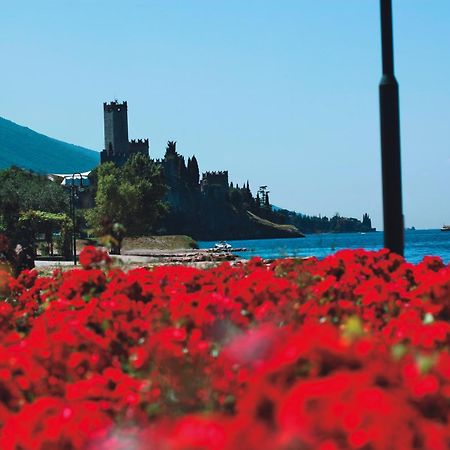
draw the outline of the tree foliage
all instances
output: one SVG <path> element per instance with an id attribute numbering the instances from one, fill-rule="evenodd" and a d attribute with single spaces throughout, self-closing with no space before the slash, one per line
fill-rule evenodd
<path id="1" fill-rule="evenodd" d="M 165 213 L 166 209 L 162 201 L 166 189 L 160 167 L 143 154 L 137 154 L 132 156 L 122 168 L 118 168 L 112 163 L 105 163 L 98 167 L 93 177 L 96 181 L 97 187 L 95 199 L 95 207 L 87 213 L 88 221 L 98 235 L 111 234 L 114 224 L 119 223 L 125 227 L 128 235 L 144 235 L 152 232 L 159 218 Z"/>
<path id="2" fill-rule="evenodd" d="M 60 233 L 59 242 L 59 249 L 61 254 L 67 257 L 70 255 L 71 245 L 71 238 L 73 226 L 72 221 L 67 214 L 61 213 L 52 213 L 36 210 L 28 210 L 28 211 L 20 214 L 18 222 L 18 227 L 29 234 L 34 238 L 39 233 L 44 234 L 47 243 L 53 245 L 53 234 L 56 230 Z"/>
<path id="3" fill-rule="evenodd" d="M 194 157 L 188 159 L 187 170 L 188 178 L 188 182 L 190 186 L 197 187 L 199 184 L 200 180 L 199 169 L 197 160 L 195 156 L 192 156 Z"/>
<path id="4" fill-rule="evenodd" d="M 165 157 L 165 158 L 174 157 L 177 155 L 176 146 L 176 141 L 168 141 L 166 148 Z"/>
<path id="5" fill-rule="evenodd" d="M 69 201 L 68 196 L 63 187 L 51 181 L 44 176 L 35 174 L 15 167 L 0 171 L 0 232 L 5 232 L 13 241 L 19 238 L 17 235 L 20 231 L 17 226 L 21 213 L 33 210 L 37 210 L 52 213 L 68 213 L 69 207 Z"/>

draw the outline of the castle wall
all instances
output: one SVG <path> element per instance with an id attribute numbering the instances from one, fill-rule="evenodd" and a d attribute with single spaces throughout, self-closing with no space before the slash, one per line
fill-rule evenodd
<path id="1" fill-rule="evenodd" d="M 202 174 L 202 184 L 206 186 L 211 186 L 213 185 L 225 187 L 228 189 L 228 171 L 215 171 L 211 172 L 206 172 Z"/>
<path id="2" fill-rule="evenodd" d="M 129 153 L 131 154 L 135 154 L 140 153 L 148 156 L 149 154 L 149 140 L 147 139 L 139 139 L 137 140 L 131 140 L 129 143 Z"/>
<path id="3" fill-rule="evenodd" d="M 101 164 L 108 162 L 112 162 L 116 165 L 118 166 L 122 166 L 126 163 L 130 156 L 130 152 L 114 153 L 108 153 L 107 151 L 103 150 L 100 155 Z"/>

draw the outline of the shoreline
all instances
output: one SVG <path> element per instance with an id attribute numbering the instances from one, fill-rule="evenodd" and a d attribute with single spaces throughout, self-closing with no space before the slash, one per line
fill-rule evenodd
<path id="1" fill-rule="evenodd" d="M 128 270 L 140 267 L 146 267 L 150 268 L 155 266 L 178 265 L 190 266 L 200 268 L 209 268 L 214 267 L 224 262 L 235 264 L 246 260 L 230 252 L 219 252 L 208 249 L 177 249 L 171 250 L 141 249 L 125 250 L 119 255 L 110 255 L 113 260 L 113 264 L 117 267 Z M 69 270 L 75 268 L 82 268 L 79 263 L 75 266 L 73 261 L 66 261 L 42 260 L 36 260 L 36 270 L 47 273 L 56 269 Z"/>

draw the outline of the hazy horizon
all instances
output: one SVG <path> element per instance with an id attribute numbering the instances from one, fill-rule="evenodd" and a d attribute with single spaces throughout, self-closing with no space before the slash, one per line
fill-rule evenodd
<path id="1" fill-rule="evenodd" d="M 379 1 L 346 0 L 246 1 L 169 0 L 151 1 L 81 0 L 77 2 L 45 0 L 38 3 L 20 0 L 3 5 L 0 20 L 0 48 L 7 66 L 0 74 L 2 93 L 0 116 L 57 139 L 99 151 L 103 148 L 103 101 L 128 100 L 129 138 L 150 138 L 150 157 L 162 158 L 167 140 L 177 140 L 177 150 L 186 157 L 196 154 L 201 170 L 229 170 L 230 181 L 241 184 L 248 180 L 254 193 L 260 185 L 269 185 L 271 204 L 311 215 L 340 215 L 361 218 L 366 211 L 377 229 L 382 229 L 382 216 L 378 100 L 378 83 L 381 77 Z M 407 227 L 437 228 L 450 221 L 450 130 L 450 27 L 450 3 L 445 1 L 393 0 L 396 73 L 400 88 L 404 220 Z"/>

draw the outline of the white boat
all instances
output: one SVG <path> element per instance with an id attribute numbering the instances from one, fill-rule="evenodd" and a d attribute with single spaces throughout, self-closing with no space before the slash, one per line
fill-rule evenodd
<path id="1" fill-rule="evenodd" d="M 219 241 L 221 242 L 216 243 L 214 247 L 214 250 L 221 251 L 230 251 L 232 248 L 232 246 L 228 243 L 224 241 Z"/>
<path id="2" fill-rule="evenodd" d="M 450 225 L 443 225 L 443 228 L 442 226 L 441 231 L 449 231 L 450 233 Z"/>

